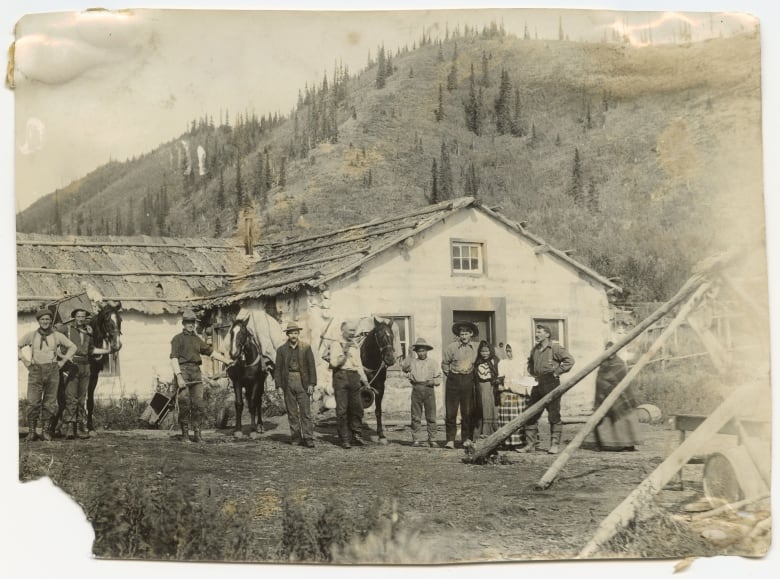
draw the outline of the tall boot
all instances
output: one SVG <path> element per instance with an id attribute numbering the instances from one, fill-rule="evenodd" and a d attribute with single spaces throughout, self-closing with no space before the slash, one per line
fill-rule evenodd
<path id="1" fill-rule="evenodd" d="M 182 437 L 182 442 L 185 443 L 190 443 L 191 441 L 189 437 L 189 431 L 188 424 L 181 423 L 181 427 Z"/>
<path id="2" fill-rule="evenodd" d="M 73 440 L 76 435 L 76 426 L 75 422 L 69 422 L 67 423 L 63 423 L 62 428 L 63 431 L 67 440 Z"/>
<path id="3" fill-rule="evenodd" d="M 53 424 L 51 420 L 42 420 L 42 426 L 41 439 L 46 442 L 52 442 L 53 438 L 52 434 Z"/>
<path id="4" fill-rule="evenodd" d="M 76 436 L 80 439 L 86 439 L 90 438 L 89 433 L 83 421 L 79 421 L 77 424 Z"/>
<path id="5" fill-rule="evenodd" d="M 201 435 L 201 430 L 199 426 L 195 426 L 194 429 L 194 442 L 199 443 L 203 443 L 204 441 Z"/>
<path id="6" fill-rule="evenodd" d="M 537 452 L 540 442 L 538 432 L 538 425 L 525 425 L 525 437 L 526 445 L 518 450 L 518 452 L 527 453 Z"/>
<path id="7" fill-rule="evenodd" d="M 39 436 L 36 431 L 37 425 L 37 419 L 28 419 L 28 428 L 29 428 L 27 437 L 25 438 L 25 442 L 31 442 L 39 440 Z"/>
<path id="8" fill-rule="evenodd" d="M 551 424 L 551 440 L 550 447 L 548 451 L 549 454 L 557 454 L 559 451 L 559 446 L 561 438 L 562 432 L 562 423 L 556 424 Z"/>

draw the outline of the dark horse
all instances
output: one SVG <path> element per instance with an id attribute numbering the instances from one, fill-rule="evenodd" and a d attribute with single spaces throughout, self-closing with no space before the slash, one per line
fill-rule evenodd
<path id="1" fill-rule="evenodd" d="M 96 348 L 107 349 L 112 353 L 118 352 L 121 348 L 121 329 L 122 319 L 120 314 L 121 302 L 113 302 L 102 306 L 97 314 L 91 318 L 90 324 L 92 331 L 93 342 Z M 106 367 L 109 357 L 108 353 L 90 356 L 90 378 L 88 383 L 87 400 L 87 428 L 92 434 L 94 431 L 93 419 L 94 403 L 94 396 L 100 372 Z"/>
<path id="2" fill-rule="evenodd" d="M 264 394 L 268 363 L 264 358 L 260 345 L 247 326 L 248 320 L 242 320 L 236 319 L 229 330 L 229 353 L 232 363 L 227 368 L 227 375 L 234 387 L 236 418 L 234 436 L 243 437 L 241 420 L 244 406 L 243 400 L 245 396 L 251 419 L 250 437 L 264 431 L 262 416 L 262 399 Z"/>
<path id="3" fill-rule="evenodd" d="M 385 391 L 385 383 L 387 375 L 387 368 L 395 364 L 396 360 L 396 354 L 394 348 L 394 335 L 390 321 L 374 318 L 374 328 L 365 334 L 365 338 L 360 347 L 361 361 L 366 372 L 370 387 L 375 390 L 375 413 L 377 425 L 377 434 L 380 442 L 387 442 L 383 429 L 382 420 L 382 402 Z"/>

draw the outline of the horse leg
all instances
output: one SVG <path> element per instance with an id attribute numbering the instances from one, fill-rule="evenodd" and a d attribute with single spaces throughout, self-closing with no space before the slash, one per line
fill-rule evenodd
<path id="1" fill-rule="evenodd" d="M 255 391 L 255 411 L 257 416 L 258 432 L 264 432 L 264 426 L 262 416 L 262 405 L 265 386 L 266 374 L 263 372 L 258 380 Z"/>
<path id="2" fill-rule="evenodd" d="M 100 370 L 95 364 L 90 364 L 90 376 L 88 384 L 86 407 L 87 413 L 87 429 L 90 434 L 94 434 L 93 413 L 94 413 L 95 399 L 94 397 L 99 375 Z"/>
<path id="3" fill-rule="evenodd" d="M 375 398 L 375 414 L 377 426 L 377 434 L 380 443 L 387 444 L 387 440 L 383 429 L 382 418 L 382 402 L 385 391 L 385 385 L 384 380 L 380 380 L 375 386 L 376 393 Z"/>
<path id="4" fill-rule="evenodd" d="M 66 389 L 67 383 L 60 372 L 57 390 L 57 411 L 52 418 L 50 427 L 52 436 L 56 433 L 60 434 L 64 436 L 65 432 L 58 432 L 58 428 L 62 427 L 61 423 L 66 403 Z"/>
<path id="5" fill-rule="evenodd" d="M 235 409 L 236 415 L 234 433 L 234 437 L 239 438 L 243 437 L 242 426 L 242 415 L 244 406 L 243 401 L 243 394 L 240 382 L 237 379 L 234 383 L 234 387 Z"/>
<path id="6" fill-rule="evenodd" d="M 247 382 L 245 392 L 247 405 L 250 416 L 251 423 L 249 436 L 253 439 L 256 437 L 257 429 L 257 421 L 255 405 L 255 396 L 256 386 L 253 381 Z"/>

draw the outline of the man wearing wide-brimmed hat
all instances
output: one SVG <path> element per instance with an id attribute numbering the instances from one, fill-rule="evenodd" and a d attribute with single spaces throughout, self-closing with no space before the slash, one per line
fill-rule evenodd
<path id="1" fill-rule="evenodd" d="M 34 441 L 40 437 L 45 441 L 52 441 L 51 431 L 52 421 L 57 411 L 57 394 L 60 368 L 72 359 L 77 350 L 77 346 L 63 334 L 52 329 L 53 314 L 47 307 L 36 312 L 36 319 L 39 325 L 37 329 L 23 335 L 18 342 L 19 358 L 28 370 L 28 379 L 27 398 L 28 404 L 27 419 L 29 431 L 26 441 Z M 25 348 L 29 348 L 30 354 L 28 359 L 24 354 Z M 39 423 L 41 427 L 40 436 L 36 430 Z M 66 348 L 66 353 L 62 354 L 60 348 Z"/>
<path id="2" fill-rule="evenodd" d="M 290 322 L 284 331 L 289 339 L 277 349 L 274 376 L 277 389 L 281 391 L 286 407 L 291 438 L 291 444 L 299 444 L 308 448 L 314 448 L 314 442 L 313 423 L 311 411 L 311 398 L 317 383 L 316 369 L 314 356 L 310 346 L 300 340 L 301 327 L 296 322 Z"/>
<path id="3" fill-rule="evenodd" d="M 447 345 L 443 354 L 442 369 L 447 378 L 445 393 L 445 423 L 446 439 L 445 448 L 451 449 L 455 448 L 456 421 L 459 408 L 461 417 L 461 440 L 464 447 L 473 446 L 473 418 L 475 394 L 475 387 L 474 366 L 478 355 L 477 346 L 471 339 L 478 337 L 479 331 L 476 325 L 467 321 L 456 321 L 452 327 L 452 332 L 457 336 L 457 340 Z"/>
<path id="4" fill-rule="evenodd" d="M 195 442 L 203 442 L 201 431 L 202 422 L 205 416 L 205 405 L 203 397 L 203 386 L 201 370 L 202 355 L 210 356 L 227 364 L 229 360 L 214 351 L 212 346 L 197 335 L 195 331 L 197 317 L 191 309 L 185 309 L 182 315 L 183 331 L 175 336 L 171 342 L 171 364 L 180 393 L 187 393 L 183 397 L 179 393 L 179 421 L 182 433 L 182 441 L 186 443 L 191 442 L 189 436 L 189 425 L 193 429 Z"/>
<path id="5" fill-rule="evenodd" d="M 412 347 L 412 351 L 403 362 L 402 369 L 406 374 L 412 386 L 411 401 L 412 446 L 423 446 L 436 447 L 436 407 L 435 388 L 441 384 L 441 370 L 437 361 L 429 357 L 429 352 L 433 349 L 424 338 L 418 338 Z M 423 410 L 426 418 L 428 438 L 426 443 L 418 439 Z"/>
<path id="6" fill-rule="evenodd" d="M 78 348 L 72 360 L 75 366 L 66 376 L 64 372 L 61 386 L 64 390 L 61 418 L 62 422 L 62 431 L 69 440 L 77 436 L 82 439 L 89 438 L 86 422 L 86 397 L 91 371 L 88 357 L 94 354 L 108 354 L 110 349 L 95 348 L 91 328 L 87 321 L 89 312 L 83 308 L 77 307 L 70 312 L 71 321 L 64 329 L 64 333 Z"/>

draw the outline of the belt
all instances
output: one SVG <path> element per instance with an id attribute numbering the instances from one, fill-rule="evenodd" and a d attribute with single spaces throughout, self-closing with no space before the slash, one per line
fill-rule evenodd
<path id="1" fill-rule="evenodd" d="M 89 361 L 87 356 L 82 356 L 76 355 L 78 356 L 73 356 L 72 361 L 75 363 L 86 363 Z"/>
<path id="2" fill-rule="evenodd" d="M 300 374 L 300 371 L 296 370 L 288 370 L 288 373 L 293 374 Z"/>
<path id="3" fill-rule="evenodd" d="M 199 362 L 184 362 L 180 363 L 180 366 L 199 366 L 202 364 Z"/>

